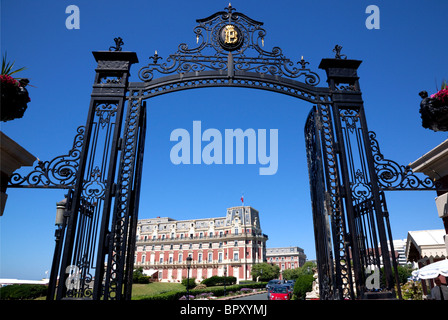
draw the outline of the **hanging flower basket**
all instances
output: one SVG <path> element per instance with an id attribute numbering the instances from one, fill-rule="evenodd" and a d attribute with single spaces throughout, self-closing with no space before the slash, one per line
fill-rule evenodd
<path id="1" fill-rule="evenodd" d="M 12 77 L 13 74 L 25 70 L 24 67 L 14 70 L 13 71 L 14 62 L 7 62 L 6 52 L 2 59 L 1 73 L 0 77 L 1 83 L 1 104 L 0 115 L 1 121 L 9 121 L 18 118 L 22 118 L 24 113 L 27 108 L 27 104 L 30 100 L 26 87 L 30 80 L 26 79 L 16 79 Z"/>
<path id="2" fill-rule="evenodd" d="M 9 121 L 18 118 L 22 118 L 26 109 L 27 109 L 27 104 L 30 100 L 27 89 L 25 87 L 29 81 L 26 79 L 22 79 L 19 81 L 8 75 L 0 75 L 1 79 L 1 121 Z"/>
<path id="3" fill-rule="evenodd" d="M 420 106 L 420 112 L 422 120 L 422 127 L 430 129 L 434 131 L 448 131 L 448 89 L 445 81 L 441 90 L 434 94 L 429 97 L 427 91 L 421 91 L 419 94 L 422 99 Z"/>

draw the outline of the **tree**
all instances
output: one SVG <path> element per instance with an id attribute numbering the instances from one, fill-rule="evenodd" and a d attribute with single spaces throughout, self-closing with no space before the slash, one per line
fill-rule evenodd
<path id="1" fill-rule="evenodd" d="M 313 275 L 307 274 L 303 275 L 300 275 L 297 279 L 294 286 L 294 290 L 293 292 L 297 299 L 305 299 L 306 295 L 306 293 L 312 291 L 312 286 L 314 279 Z"/>
<path id="2" fill-rule="evenodd" d="M 253 280 L 257 280 L 258 276 L 260 281 L 267 281 L 278 278 L 280 273 L 280 269 L 277 265 L 273 265 L 266 263 L 261 263 L 253 265 L 251 273 Z"/>
<path id="3" fill-rule="evenodd" d="M 301 270 L 300 275 L 313 275 L 314 273 L 313 268 L 317 267 L 316 266 L 316 263 L 309 261 L 308 261 L 301 267 L 300 268 Z"/>
<path id="4" fill-rule="evenodd" d="M 314 274 L 313 270 L 316 266 L 316 264 L 310 261 L 308 261 L 301 267 L 293 269 L 287 269 L 283 271 L 283 277 L 284 279 L 293 280 L 303 275 L 312 275 Z"/>
<path id="5" fill-rule="evenodd" d="M 398 275 L 400 284 L 403 284 L 407 282 L 409 277 L 413 276 L 412 275 L 413 268 L 411 264 L 408 264 L 404 266 L 400 265 L 399 264 L 397 268 L 398 272 Z"/>
<path id="6" fill-rule="evenodd" d="M 143 268 L 141 267 L 133 271 L 133 283 L 145 284 L 150 282 L 150 277 L 147 276 L 143 274 Z"/>
<path id="7" fill-rule="evenodd" d="M 404 266 L 402 265 L 398 265 L 397 267 L 398 275 L 398 279 L 401 285 L 407 282 L 409 277 L 411 277 L 413 269 L 411 264 L 408 264 Z M 384 287 L 386 286 L 386 276 L 384 271 L 384 267 L 382 267 L 381 270 L 381 286 Z M 395 281 L 395 272 L 393 275 L 394 283 Z"/>
<path id="8" fill-rule="evenodd" d="M 191 289 L 195 287 L 196 285 L 196 278 L 190 277 L 191 278 L 186 278 L 184 277 L 181 282 L 186 288 L 187 289 Z"/>
<path id="9" fill-rule="evenodd" d="M 293 269 L 289 269 L 283 270 L 282 277 L 283 275 L 283 279 L 290 280 L 294 280 L 298 278 L 301 273 L 301 269 L 300 268 L 297 268 Z"/>

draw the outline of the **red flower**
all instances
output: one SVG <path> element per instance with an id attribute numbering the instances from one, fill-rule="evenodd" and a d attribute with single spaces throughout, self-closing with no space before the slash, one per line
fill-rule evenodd
<path id="1" fill-rule="evenodd" d="M 433 95 L 432 97 L 435 98 L 445 104 L 448 104 L 448 88 L 444 88 Z"/>
<path id="2" fill-rule="evenodd" d="M 0 75 L 1 81 L 4 84 L 10 85 L 14 85 L 20 87 L 20 82 L 15 79 L 12 77 L 8 75 Z"/>

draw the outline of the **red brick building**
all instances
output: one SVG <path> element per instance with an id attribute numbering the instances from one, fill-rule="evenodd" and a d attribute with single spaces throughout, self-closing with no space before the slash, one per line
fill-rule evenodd
<path id="1" fill-rule="evenodd" d="M 226 272 L 226 276 L 233 276 L 240 280 L 252 279 L 251 274 L 252 264 L 266 262 L 266 242 L 268 238 L 261 230 L 258 211 L 249 206 L 240 206 L 227 209 L 226 217 L 185 220 L 176 220 L 166 217 L 159 217 L 151 219 L 138 220 L 135 261 L 134 268 L 143 267 L 145 273 L 163 282 L 178 282 L 187 277 L 187 269 L 186 258 L 191 255 L 192 261 L 189 276 L 195 278 L 199 281 L 215 275 L 222 276 Z"/>
<path id="2" fill-rule="evenodd" d="M 304 265 L 306 261 L 306 256 L 303 249 L 299 247 L 282 247 L 280 248 L 268 248 L 266 255 L 267 261 L 268 263 L 278 265 L 281 271 L 288 269 L 294 269 L 300 267 Z"/>

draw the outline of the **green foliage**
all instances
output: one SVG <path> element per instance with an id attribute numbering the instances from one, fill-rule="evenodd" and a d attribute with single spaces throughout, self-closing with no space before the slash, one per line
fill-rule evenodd
<path id="1" fill-rule="evenodd" d="M 314 274 L 313 270 L 316 266 L 316 264 L 310 261 L 308 261 L 301 267 L 293 269 L 288 269 L 284 270 L 282 274 L 284 279 L 291 280 L 298 279 L 300 276 L 305 275 L 312 275 Z"/>
<path id="2" fill-rule="evenodd" d="M 46 296 L 48 289 L 48 287 L 44 285 L 22 284 L 18 284 L 14 285 L 10 285 L 6 286 L 0 288 L 0 300 L 30 300 L 35 299 L 42 296 Z"/>
<path id="3" fill-rule="evenodd" d="M 292 280 L 297 279 L 300 273 L 300 268 L 296 268 L 294 269 L 289 269 L 283 270 L 282 277 L 283 275 L 283 279 L 290 280 Z"/>
<path id="4" fill-rule="evenodd" d="M 421 281 L 409 281 L 402 285 L 401 288 L 402 296 L 404 300 L 423 300 L 423 294 L 422 285 Z"/>
<path id="5" fill-rule="evenodd" d="M 261 264 L 257 264 L 253 265 L 251 273 L 253 280 L 257 280 L 258 276 L 260 281 L 268 281 L 270 280 L 279 278 L 280 270 L 279 266 L 266 263 L 259 263 Z"/>
<path id="6" fill-rule="evenodd" d="M 405 266 L 399 265 L 397 266 L 398 276 L 398 277 L 400 284 L 403 284 L 407 282 L 407 280 L 412 274 L 413 269 L 411 264 Z M 386 287 L 386 276 L 384 271 L 384 267 L 382 267 L 380 271 L 381 276 L 380 283 L 381 287 Z M 393 270 L 393 277 L 395 283 L 395 275 Z"/>
<path id="7" fill-rule="evenodd" d="M 171 301 L 178 300 L 187 295 L 187 290 L 183 291 L 172 291 L 150 296 L 141 296 L 132 298 L 135 300 L 169 300 Z M 211 293 L 214 297 L 219 297 L 224 295 L 224 287 L 220 286 L 221 287 L 213 287 L 204 289 L 194 290 L 189 290 L 190 299 L 194 299 L 194 298 L 203 294 L 207 294 Z M 259 288 L 265 288 L 267 282 L 259 282 L 257 283 L 248 284 L 240 285 L 236 285 L 226 286 L 226 292 L 227 296 L 230 292 L 235 292 L 243 288 L 250 288 L 254 289 Z"/>
<path id="8" fill-rule="evenodd" d="M 151 296 L 141 296 L 133 298 L 135 300 L 179 300 L 182 296 L 186 295 L 186 291 L 168 291 L 170 292 L 166 292 Z"/>
<path id="9" fill-rule="evenodd" d="M 195 287 L 196 285 L 195 281 L 196 279 L 197 278 L 192 278 L 186 279 L 188 278 L 183 278 L 181 283 L 187 288 L 190 289 Z"/>
<path id="10" fill-rule="evenodd" d="M 311 291 L 312 290 L 312 286 L 314 279 L 313 275 L 307 274 L 303 274 L 305 275 L 300 275 L 297 279 L 295 284 L 293 293 L 296 297 L 298 299 L 305 299 L 306 295 L 306 293 Z"/>
<path id="11" fill-rule="evenodd" d="M 133 272 L 133 283 L 137 284 L 146 284 L 150 282 L 150 277 L 143 274 L 143 269 L 144 268 L 140 267 Z"/>
<path id="12" fill-rule="evenodd" d="M 408 278 L 412 276 L 412 270 L 413 272 L 412 266 L 410 263 L 409 265 L 403 266 L 399 265 L 397 269 L 398 271 L 398 276 L 400 284 L 402 284 L 406 283 Z"/>
<path id="13" fill-rule="evenodd" d="M 208 287 L 222 285 L 224 285 L 224 283 L 227 285 L 231 285 L 236 283 L 236 277 L 230 276 L 225 276 L 227 277 L 221 276 L 212 276 L 212 277 L 205 279 L 201 282 L 203 284 L 207 286 Z"/>
<path id="14" fill-rule="evenodd" d="M 7 62 L 7 55 L 6 52 L 2 59 L 2 67 L 1 74 L 3 75 L 7 75 L 11 76 L 11 75 L 24 70 L 27 69 L 24 67 L 20 68 L 13 71 L 12 69 L 15 63 L 16 62 Z"/>
<path id="15" fill-rule="evenodd" d="M 132 289 L 132 298 L 139 296 L 150 296 L 168 292 L 185 291 L 185 287 L 180 283 L 155 282 L 151 282 L 148 284 L 133 284 Z"/>
<path id="16" fill-rule="evenodd" d="M 300 266 L 301 271 L 301 275 L 313 275 L 314 273 L 313 268 L 315 268 L 317 266 L 316 263 L 309 261 L 307 261 L 301 268 Z"/>

